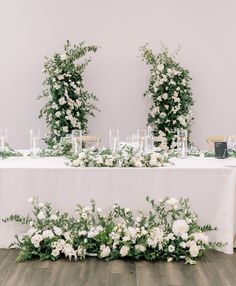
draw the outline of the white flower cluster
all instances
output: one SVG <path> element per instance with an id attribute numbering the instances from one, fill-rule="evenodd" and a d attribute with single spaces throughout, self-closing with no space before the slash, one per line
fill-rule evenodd
<path id="1" fill-rule="evenodd" d="M 124 146 L 121 150 L 116 152 L 112 152 L 108 149 L 104 148 L 98 150 L 96 149 L 85 149 L 76 156 L 73 156 L 71 160 L 71 165 L 75 167 L 159 167 L 168 165 L 171 154 L 166 152 L 141 153 L 132 147 L 128 146 Z"/>
<path id="2" fill-rule="evenodd" d="M 44 67 L 44 72 L 46 76 L 45 85 L 46 87 L 41 97 L 48 97 L 49 100 L 40 112 L 40 117 L 45 116 L 47 125 L 49 129 L 49 132 L 47 136 L 46 141 L 50 147 L 59 142 L 61 137 L 63 137 L 74 129 L 79 129 L 87 132 L 87 128 L 88 116 L 94 115 L 93 111 L 97 108 L 92 103 L 98 99 L 93 95 L 84 90 L 83 79 L 83 73 L 89 61 L 85 59 L 78 65 L 77 61 L 80 57 L 85 56 L 87 52 L 97 52 L 97 46 L 86 46 L 82 43 L 78 45 L 71 46 L 68 41 L 65 45 L 65 52 L 60 55 L 56 54 L 50 59 L 47 58 Z"/>
<path id="3" fill-rule="evenodd" d="M 153 129 L 155 135 L 160 143 L 161 148 L 166 148 L 170 147 L 172 148 L 176 147 L 176 138 L 177 130 L 180 128 L 190 129 L 190 125 L 193 118 L 192 113 L 190 108 L 193 104 L 192 95 L 190 84 L 191 79 L 188 71 L 182 68 L 168 52 L 169 51 L 165 48 L 160 54 L 156 55 L 146 46 L 142 46 L 142 55 L 147 64 L 151 65 L 151 75 L 148 89 L 144 95 L 154 100 L 148 116 L 148 123 Z"/>
<path id="4" fill-rule="evenodd" d="M 164 260 L 169 261 L 184 259 L 188 263 L 195 263 L 195 259 L 199 256 L 203 255 L 205 250 L 219 248 L 224 244 L 210 242 L 208 237 L 205 232 L 214 229 L 209 225 L 201 227 L 197 224 L 197 216 L 189 211 L 188 200 L 172 198 L 166 198 L 156 203 L 154 200 L 146 199 L 151 205 L 151 211 L 146 216 L 143 212 L 139 211 L 139 216 L 135 218 L 130 208 L 123 208 L 116 204 L 113 208 L 106 216 L 101 209 L 96 207 L 95 201 L 92 201 L 91 207 L 85 207 L 78 205 L 75 218 L 67 213 L 53 212 L 49 203 L 40 204 L 37 199 L 31 198 L 28 201 L 33 204 L 33 211 L 35 218 L 31 219 L 13 215 L 4 221 L 15 221 L 25 223 L 29 223 L 30 228 L 26 234 L 14 244 L 21 249 L 18 260 L 25 260 L 37 257 L 41 259 L 48 259 L 55 260 L 61 257 L 67 257 L 71 260 L 83 259 L 87 256 L 97 256 L 102 259 L 110 260 L 124 257 L 128 257 L 136 259 L 157 260 Z"/>

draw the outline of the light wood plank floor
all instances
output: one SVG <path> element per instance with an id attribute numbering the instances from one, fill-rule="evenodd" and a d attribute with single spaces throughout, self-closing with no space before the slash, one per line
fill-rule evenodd
<path id="1" fill-rule="evenodd" d="M 186 265 L 182 262 L 174 263 L 156 262 L 152 263 L 144 261 L 140 261 L 136 262 L 119 260 L 110 262 L 104 262 L 94 258 L 90 258 L 82 262 L 70 262 L 66 260 L 62 260 L 55 262 L 44 261 L 46 262 L 33 261 L 21 263 L 16 263 L 17 250 L 0 249 L 0 286 L 94 286 L 116 286 L 120 285 L 131 286 L 195 286 L 236 286 L 236 253 L 232 255 L 228 255 L 214 251 L 209 251 L 206 256 L 200 259 L 197 265 L 192 266 Z"/>

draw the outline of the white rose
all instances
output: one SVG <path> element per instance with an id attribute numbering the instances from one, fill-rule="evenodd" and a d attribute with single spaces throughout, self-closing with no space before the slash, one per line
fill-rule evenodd
<path id="1" fill-rule="evenodd" d="M 53 215 L 49 218 L 51 218 L 51 220 L 57 220 L 58 219 L 57 215 Z"/>
<path id="2" fill-rule="evenodd" d="M 135 167 L 143 167 L 143 165 L 141 161 L 136 161 L 135 163 Z"/>
<path id="3" fill-rule="evenodd" d="M 61 54 L 60 57 L 62 61 L 66 60 L 67 59 L 67 55 L 64 53 L 65 54 Z"/>
<path id="4" fill-rule="evenodd" d="M 62 232 L 61 228 L 57 227 L 58 226 L 53 226 L 53 230 L 54 232 L 57 236 L 61 236 L 62 234 Z"/>
<path id="5" fill-rule="evenodd" d="M 96 163 L 98 164 L 102 164 L 103 162 L 103 157 L 99 155 L 96 159 Z"/>
<path id="6" fill-rule="evenodd" d="M 86 158 L 86 154 L 84 152 L 80 152 L 78 156 L 80 160 L 82 160 Z"/>
<path id="7" fill-rule="evenodd" d="M 69 131 L 67 126 L 63 126 L 62 128 L 63 132 L 67 133 Z"/>
<path id="8" fill-rule="evenodd" d="M 168 250 L 170 253 L 174 252 L 175 250 L 175 246 L 171 245 L 169 245 Z"/>
<path id="9" fill-rule="evenodd" d="M 60 252 L 59 249 L 55 248 L 57 249 L 53 249 L 51 253 L 51 255 L 55 257 L 59 256 Z"/>
<path id="10" fill-rule="evenodd" d="M 59 102 L 60 105 L 64 105 L 66 102 L 65 98 L 63 97 L 61 97 L 58 102 Z"/>
<path id="11" fill-rule="evenodd" d="M 37 216 L 38 219 L 41 220 L 45 219 L 45 215 L 42 211 L 40 212 L 39 213 Z"/>
<path id="12" fill-rule="evenodd" d="M 120 250 L 120 255 L 123 257 L 127 256 L 129 251 L 129 247 L 127 246 L 122 246 Z"/>
<path id="13" fill-rule="evenodd" d="M 151 158 L 151 160 L 149 162 L 150 166 L 154 167 L 155 166 L 156 166 L 158 162 L 157 163 L 157 159 Z"/>
<path id="14" fill-rule="evenodd" d="M 61 116 L 61 112 L 59 111 L 58 110 L 55 114 L 55 116 L 59 118 Z"/>
<path id="15" fill-rule="evenodd" d="M 97 212 L 100 213 L 103 211 L 101 208 L 97 208 Z"/>
<path id="16" fill-rule="evenodd" d="M 146 251 L 146 247 L 144 245 L 140 245 L 138 244 L 134 246 L 136 247 L 135 248 L 137 251 L 144 252 Z"/>
<path id="17" fill-rule="evenodd" d="M 181 242 L 180 245 L 182 248 L 186 248 L 186 243 L 185 242 Z"/>
<path id="18" fill-rule="evenodd" d="M 167 262 L 172 262 L 173 261 L 173 257 L 169 257 L 167 260 Z"/>
<path id="19" fill-rule="evenodd" d="M 38 204 L 39 208 L 43 208 L 44 207 L 44 203 L 39 203 L 39 206 Z"/>
<path id="20" fill-rule="evenodd" d="M 163 64 L 159 64 L 157 67 L 157 68 L 161 73 L 163 71 L 164 67 L 164 65 Z"/>
<path id="21" fill-rule="evenodd" d="M 178 236 L 181 236 L 183 233 L 187 233 L 189 229 L 189 226 L 185 220 L 181 219 L 174 221 L 172 228 L 173 233 Z"/>
<path id="22" fill-rule="evenodd" d="M 104 257 L 102 258 L 109 256 L 109 255 L 111 251 L 109 246 L 102 245 L 100 246 L 101 254 L 100 252 L 101 257 Z"/>
<path id="23" fill-rule="evenodd" d="M 168 94 L 166 93 L 165 92 L 162 96 L 162 98 L 166 100 L 168 98 Z"/>
<path id="24" fill-rule="evenodd" d="M 40 245 L 40 243 L 43 239 L 43 236 L 39 234 L 35 234 L 35 235 L 31 237 L 31 242 L 37 249 Z"/>
<path id="25" fill-rule="evenodd" d="M 43 238 L 50 238 L 50 239 L 54 237 L 54 235 L 52 231 L 50 230 L 45 230 L 45 232 L 44 230 L 42 234 Z"/>
<path id="26" fill-rule="evenodd" d="M 105 165 L 108 166 L 113 166 L 113 160 L 111 157 L 110 159 L 106 159 L 105 161 Z"/>
<path id="27" fill-rule="evenodd" d="M 84 214 L 83 212 L 81 216 L 84 220 L 87 219 L 87 215 L 84 211 Z"/>
<path id="28" fill-rule="evenodd" d="M 64 79 L 64 75 L 60 75 L 56 78 L 58 78 L 58 80 L 63 80 Z"/>
<path id="29" fill-rule="evenodd" d="M 199 248 L 196 246 L 191 246 L 189 250 L 190 251 L 190 255 L 193 257 L 197 257 L 199 253 Z"/>
<path id="30" fill-rule="evenodd" d="M 177 205 L 178 205 L 179 201 L 175 198 L 171 198 L 167 200 L 166 203 L 166 204 L 171 206 L 174 207 Z"/>
<path id="31" fill-rule="evenodd" d="M 181 237 L 183 240 L 187 240 L 188 238 L 188 234 L 187 233 L 183 233 L 182 235 L 181 233 Z"/>

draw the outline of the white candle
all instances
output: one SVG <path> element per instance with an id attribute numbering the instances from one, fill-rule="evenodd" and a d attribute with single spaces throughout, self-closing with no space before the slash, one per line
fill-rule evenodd
<path id="1" fill-rule="evenodd" d="M 77 153 L 78 153 L 78 146 L 77 139 L 75 138 L 73 138 L 74 144 L 74 152 Z"/>
<path id="2" fill-rule="evenodd" d="M 143 143 L 144 139 L 142 137 L 140 147 L 141 153 L 143 150 Z"/>

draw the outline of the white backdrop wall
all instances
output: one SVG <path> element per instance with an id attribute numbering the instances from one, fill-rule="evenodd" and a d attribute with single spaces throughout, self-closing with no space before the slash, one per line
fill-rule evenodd
<path id="1" fill-rule="evenodd" d="M 28 148 L 28 134 L 30 128 L 39 128 L 45 132 L 45 122 L 37 118 L 41 103 L 35 99 L 41 93 L 43 80 L 42 69 L 45 55 L 50 56 L 55 52 L 60 52 L 66 39 L 76 43 L 83 40 L 87 43 L 101 46 L 99 52 L 93 56 L 93 60 L 86 71 L 85 80 L 87 89 L 97 95 L 100 100 L 98 105 L 101 110 L 94 119 L 90 119 L 89 128 L 92 134 L 101 136 L 105 145 L 107 141 L 107 130 L 113 128 L 119 128 L 123 137 L 127 136 L 136 129 L 145 127 L 150 101 L 142 96 L 148 84 L 149 70 L 139 57 L 139 46 L 148 41 L 155 51 L 160 49 L 159 38 L 173 50 L 180 44 L 183 48 L 178 58 L 182 65 L 190 70 L 193 80 L 192 85 L 195 103 L 193 110 L 195 117 L 192 136 L 195 143 L 203 147 L 207 135 L 236 133 L 236 86 L 235 82 L 236 72 L 236 42 L 235 38 L 236 16 L 236 1 L 228 0 L 112 0 L 0 0 L 0 127 L 8 127 L 11 146 L 18 148 Z"/>

